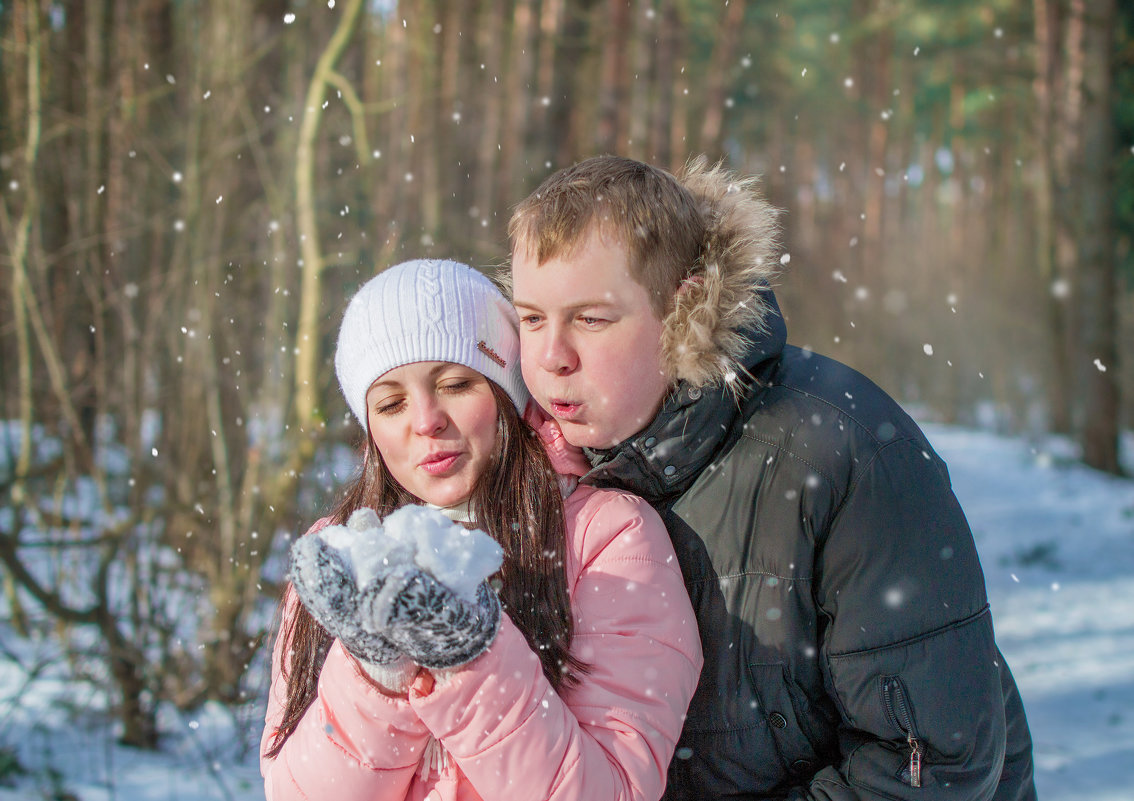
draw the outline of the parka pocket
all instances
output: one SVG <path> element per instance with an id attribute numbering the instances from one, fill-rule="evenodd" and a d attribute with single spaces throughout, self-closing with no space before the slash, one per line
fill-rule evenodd
<path id="1" fill-rule="evenodd" d="M 882 704 L 890 723 L 906 740 L 910 750 L 908 766 L 902 769 L 899 776 L 900 780 L 916 788 L 921 786 L 922 761 L 924 754 L 924 748 L 919 737 L 912 706 L 904 685 L 898 675 L 880 676 L 880 689 Z"/>
<path id="2" fill-rule="evenodd" d="M 743 662 L 725 667 L 719 659 L 713 663 L 720 669 L 716 672 L 702 672 L 701 682 L 690 705 L 682 732 L 669 767 L 666 797 L 678 799 L 724 798 L 782 785 L 788 777 L 784 764 L 771 755 L 777 751 L 775 728 L 769 724 L 755 685 Z M 792 711 L 785 706 L 785 714 L 790 716 Z"/>
<path id="3" fill-rule="evenodd" d="M 749 671 L 759 699 L 760 711 L 768 726 L 780 757 L 786 769 L 797 778 L 809 778 L 827 761 L 822 754 L 834 747 L 833 736 L 823 736 L 826 731 L 833 733 L 834 729 L 816 711 L 801 688 L 792 680 L 784 663 L 776 662 L 749 663 Z"/>

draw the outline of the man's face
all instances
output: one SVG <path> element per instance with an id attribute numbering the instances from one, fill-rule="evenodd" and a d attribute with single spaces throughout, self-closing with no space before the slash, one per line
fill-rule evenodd
<path id="1" fill-rule="evenodd" d="M 514 252 L 512 266 L 514 304 L 519 315 L 522 373 L 535 400 L 558 421 L 568 442 L 577 446 L 608 448 L 639 432 L 653 420 L 669 387 L 660 356 L 662 324 L 652 308 L 648 291 L 630 275 L 627 249 L 617 240 L 606 241 L 594 228 L 570 256 L 558 256 L 538 266 L 535 257 Z"/>

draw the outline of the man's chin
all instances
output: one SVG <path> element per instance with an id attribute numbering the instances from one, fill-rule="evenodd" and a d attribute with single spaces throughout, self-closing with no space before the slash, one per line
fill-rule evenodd
<path id="1" fill-rule="evenodd" d="M 564 437 L 569 444 L 575 447 L 584 447 L 591 448 L 596 447 L 592 444 L 596 440 L 593 428 L 587 424 L 573 421 L 556 418 L 556 420 Z"/>

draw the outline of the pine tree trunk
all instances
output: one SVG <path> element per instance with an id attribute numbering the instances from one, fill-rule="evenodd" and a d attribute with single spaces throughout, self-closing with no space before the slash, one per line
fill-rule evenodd
<path id="1" fill-rule="evenodd" d="M 1113 113 L 1111 60 L 1117 23 L 1114 0 L 1094 0 L 1085 11 L 1083 91 L 1081 188 L 1077 232 L 1079 255 L 1083 358 L 1090 364 L 1088 381 L 1084 385 L 1085 424 L 1081 440 L 1084 460 L 1089 466 L 1112 473 L 1119 473 L 1119 369 L 1117 300 L 1120 296 L 1116 262 L 1113 201 L 1115 195 L 1111 169 L 1115 142 Z"/>
<path id="2" fill-rule="evenodd" d="M 726 6 L 719 21 L 712 55 L 705 78 L 706 86 L 704 93 L 704 112 L 700 129 L 697 150 L 713 159 L 723 157 L 722 146 L 726 101 L 745 15 L 746 5 L 744 0 L 731 0 Z"/>
<path id="3" fill-rule="evenodd" d="M 646 160 L 650 134 L 650 112 L 656 66 L 655 56 L 657 37 L 657 29 L 652 0 L 634 0 L 634 34 L 631 41 L 632 59 L 632 81 L 630 87 L 627 156 L 639 160 Z"/>
<path id="4" fill-rule="evenodd" d="M 474 174 L 476 188 L 475 201 L 476 215 L 469 215 L 474 226 L 471 240 L 481 242 L 480 251 L 487 255 L 492 250 L 490 237 L 486 235 L 490 229 L 482 225 L 494 226 L 503 210 L 495 209 L 494 202 L 497 195 L 498 166 L 500 153 L 504 103 L 503 48 L 498 45 L 505 40 L 504 15 L 504 0 L 491 0 L 484 9 L 478 22 L 480 51 L 484 68 L 480 73 L 478 99 L 482 109 L 479 138 L 476 151 L 476 170 Z"/>
<path id="5" fill-rule="evenodd" d="M 878 283 L 881 276 L 883 240 L 885 188 L 890 124 L 881 114 L 889 106 L 891 81 L 892 35 L 887 29 L 872 37 L 873 60 L 870 65 L 864 94 L 867 99 L 867 145 L 863 232 L 860 244 L 866 280 Z"/>
<path id="6" fill-rule="evenodd" d="M 566 5 L 561 35 L 555 42 L 554 83 L 550 99 L 550 111 L 547 139 L 555 168 L 567 166 L 579 158 L 581 137 L 584 133 L 582 121 L 589 109 L 580 90 L 584 85 L 589 47 L 588 36 L 593 0 L 579 0 Z"/>
<path id="7" fill-rule="evenodd" d="M 1062 42 L 1063 57 L 1056 74 L 1053 139 L 1053 163 L 1054 187 L 1052 217 L 1054 272 L 1053 310 L 1057 373 L 1056 380 L 1065 382 L 1070 388 L 1065 429 L 1055 425 L 1055 431 L 1074 433 L 1082 431 L 1082 409 L 1079 395 L 1073 390 L 1087 379 L 1087 375 L 1082 358 L 1079 334 L 1080 288 L 1077 264 L 1079 257 L 1075 226 L 1080 201 L 1078 175 L 1082 153 L 1081 131 L 1084 46 L 1084 0 L 1072 0 L 1069 14 L 1058 34 Z"/>
<path id="8" fill-rule="evenodd" d="M 630 0 L 608 0 L 605 22 L 603 26 L 602 61 L 600 77 L 595 146 L 598 153 L 617 153 L 625 137 L 628 48 L 630 36 Z"/>
<path id="9" fill-rule="evenodd" d="M 499 176 L 494 207 L 502 212 L 505 223 L 509 207 L 518 201 L 523 192 L 525 167 L 528 155 L 526 145 L 532 116 L 531 111 L 536 107 L 535 88 L 532 72 L 535 61 L 536 31 L 536 12 L 534 0 L 516 0 L 514 12 L 508 66 L 504 81 L 505 122 L 501 143 Z"/>
<path id="10" fill-rule="evenodd" d="M 647 159 L 654 164 L 668 168 L 672 160 L 672 135 L 674 124 L 674 94 L 677 81 L 677 68 L 679 47 L 680 21 L 676 0 L 662 0 L 659 11 L 658 40 L 656 51 L 656 66 L 654 90 L 654 103 L 651 117 L 650 134 Z"/>

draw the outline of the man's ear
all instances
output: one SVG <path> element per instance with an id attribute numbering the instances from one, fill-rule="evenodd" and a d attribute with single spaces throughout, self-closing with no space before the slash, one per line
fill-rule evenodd
<path id="1" fill-rule="evenodd" d="M 693 288 L 704 284 L 704 277 L 699 275 L 691 275 L 682 280 L 675 291 L 675 298 L 684 296 Z"/>
<path id="2" fill-rule="evenodd" d="M 659 305 L 663 310 L 660 316 L 664 326 L 679 306 L 687 305 L 689 301 L 689 294 L 703 285 L 704 280 L 702 276 L 690 275 L 681 281 L 664 303 Z"/>
<path id="3" fill-rule="evenodd" d="M 715 285 L 705 280 L 705 275 L 699 274 L 684 278 L 674 292 L 672 307 L 662 322 L 662 362 L 668 372 L 670 381 L 684 380 L 698 386 L 713 382 L 719 370 L 716 364 L 717 345 L 714 340 L 719 322 L 717 305 L 712 294 Z"/>

